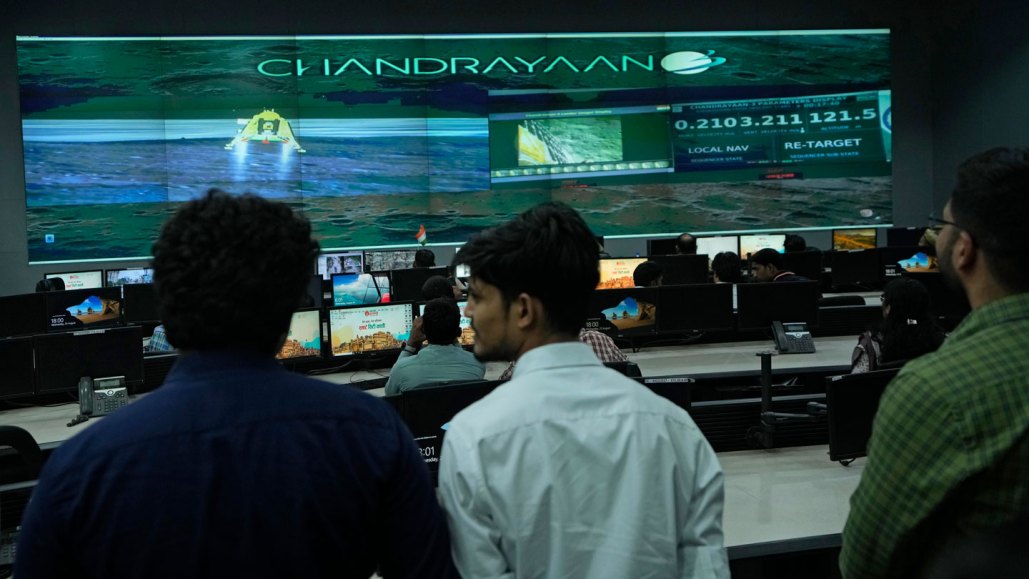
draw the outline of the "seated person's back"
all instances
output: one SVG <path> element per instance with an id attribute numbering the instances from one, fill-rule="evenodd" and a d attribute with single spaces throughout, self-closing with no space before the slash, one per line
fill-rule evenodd
<path id="1" fill-rule="evenodd" d="M 390 372 L 385 391 L 388 396 L 414 388 L 447 381 L 459 381 L 483 379 L 486 367 L 470 352 L 463 349 L 456 341 L 461 334 L 460 321 L 460 312 L 454 300 L 445 296 L 426 302 L 424 314 L 417 319 L 409 341 L 405 346 Z M 428 345 L 421 347 L 423 338 L 428 341 Z"/>

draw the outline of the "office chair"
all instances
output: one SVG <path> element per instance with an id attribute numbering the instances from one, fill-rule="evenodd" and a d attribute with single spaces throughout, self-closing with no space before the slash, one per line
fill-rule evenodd
<path id="1" fill-rule="evenodd" d="M 840 295 L 820 298 L 818 302 L 818 307 L 831 307 L 854 306 L 864 306 L 866 303 L 863 297 L 858 295 Z"/>
<path id="2" fill-rule="evenodd" d="M 21 427 L 10 425 L 1 425 L 0 430 L 0 448 L 8 447 L 14 450 L 13 455 L 7 455 L 0 457 L 0 485 L 37 479 L 42 465 L 42 452 L 39 446 L 30 433 Z"/>
<path id="3" fill-rule="evenodd" d="M 635 362 L 629 361 L 622 361 L 618 362 L 604 362 L 603 364 L 607 367 L 615 370 L 631 378 L 638 377 L 642 377 L 642 373 L 639 367 Z"/>

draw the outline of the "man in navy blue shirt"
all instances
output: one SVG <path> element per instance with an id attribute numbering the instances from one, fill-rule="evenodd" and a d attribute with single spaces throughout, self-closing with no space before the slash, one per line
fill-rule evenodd
<path id="1" fill-rule="evenodd" d="M 453 577 L 448 532 L 422 459 L 406 427 L 384 403 L 359 391 L 290 373 L 272 358 L 283 342 L 293 310 L 299 305 L 319 246 L 311 239 L 309 223 L 284 205 L 250 195 L 235 197 L 213 189 L 200 199 L 186 204 L 165 226 L 153 248 L 155 283 L 166 333 L 182 354 L 160 389 L 105 418 L 58 448 L 48 460 L 24 518 L 14 571 L 20 579 L 43 577 L 305 577 L 367 577 L 376 570 L 385 577 Z"/>

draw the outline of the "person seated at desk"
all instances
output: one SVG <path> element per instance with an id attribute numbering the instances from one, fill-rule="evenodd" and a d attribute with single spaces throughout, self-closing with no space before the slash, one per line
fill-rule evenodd
<path id="1" fill-rule="evenodd" d="M 688 255 L 695 255 L 697 252 L 697 243 L 696 239 L 692 234 L 686 233 L 682 233 L 677 238 L 675 246 L 675 254 Z"/>
<path id="2" fill-rule="evenodd" d="M 734 311 L 737 307 L 737 291 L 736 284 L 743 282 L 742 271 L 741 273 L 742 263 L 738 255 L 734 252 L 721 252 L 715 255 L 711 262 L 711 266 L 714 283 L 729 283 L 733 284 L 732 300 Z"/>
<path id="3" fill-rule="evenodd" d="M 430 276 L 423 284 L 421 291 L 422 299 L 429 300 L 444 297 L 456 300 L 460 300 L 463 296 L 461 288 L 456 284 L 456 278 L 452 281 L 442 276 Z"/>
<path id="4" fill-rule="evenodd" d="M 853 353 L 851 374 L 874 371 L 883 363 L 913 359 L 938 349 L 945 339 L 945 334 L 930 315 L 930 294 L 921 282 L 909 278 L 899 277 L 887 284 L 881 297 L 883 319 L 878 328 L 864 332 L 859 338 Z"/>
<path id="5" fill-rule="evenodd" d="M 427 302 L 423 315 L 415 321 L 410 340 L 404 347 L 392 369 L 385 387 L 385 395 L 395 395 L 407 390 L 440 382 L 458 380 L 481 380 L 485 374 L 485 365 L 458 344 L 456 339 L 461 335 L 460 320 L 461 314 L 455 300 L 443 296 Z M 421 347 L 422 341 L 427 340 L 429 345 Z"/>
<path id="6" fill-rule="evenodd" d="M 175 349 L 168 340 L 165 329 L 164 324 L 160 324 L 155 327 L 151 336 L 144 350 L 146 352 L 159 352 L 174 351 Z"/>
<path id="7" fill-rule="evenodd" d="M 436 267 L 434 251 L 424 248 L 416 250 L 413 262 L 413 268 L 429 268 Z"/>
<path id="8" fill-rule="evenodd" d="M 45 278 L 40 280 L 35 287 L 35 292 L 39 293 L 43 292 L 64 291 L 66 288 L 63 278 L 57 277 L 52 278 Z"/>
<path id="9" fill-rule="evenodd" d="M 578 340 L 590 346 L 601 362 L 627 362 L 628 358 L 617 345 L 612 338 L 601 332 L 594 330 L 581 329 L 578 335 Z M 516 362 L 511 362 L 499 378 L 501 380 L 509 380 L 513 374 Z"/>
<path id="10" fill-rule="evenodd" d="M 18 577 L 176 578 L 181 577 L 369 577 L 377 568 L 383 577 L 454 577 L 448 530 L 419 449 L 399 416 L 382 400 L 353 388 L 345 388 L 286 370 L 273 359 L 287 335 L 291 317 L 311 277 L 310 266 L 319 250 L 308 221 L 283 204 L 250 194 L 235 196 L 213 189 L 200 198 L 183 204 L 163 228 L 153 247 L 155 288 L 169 338 L 183 351 L 160 388 L 109 415 L 60 445 L 47 460 L 22 521 L 14 573 Z M 244 269 L 223 264 L 249 264 Z"/>
<path id="11" fill-rule="evenodd" d="M 663 284 L 663 269 L 659 263 L 649 260 L 639 264 L 634 270 L 633 275 L 634 285 L 637 287 L 657 287 Z"/>
<path id="12" fill-rule="evenodd" d="M 778 282 L 809 281 L 808 278 L 795 274 L 794 272 L 785 270 L 784 262 L 781 254 L 773 248 L 765 248 L 758 251 L 750 256 L 750 262 L 755 281 L 760 282 Z"/>

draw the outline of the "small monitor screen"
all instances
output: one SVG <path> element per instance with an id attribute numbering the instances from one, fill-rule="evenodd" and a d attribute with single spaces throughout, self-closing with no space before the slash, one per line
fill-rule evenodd
<path id="1" fill-rule="evenodd" d="M 123 313 L 126 323 L 134 323 L 155 322 L 160 320 L 158 301 L 152 284 L 127 284 L 122 286 L 123 300 Z"/>
<path id="2" fill-rule="evenodd" d="M 331 356 L 338 357 L 394 350 L 399 350 L 404 342 L 409 339 L 413 321 L 413 308 L 411 303 L 398 303 L 396 304 L 380 304 L 335 308 L 328 310 Z"/>
<path id="3" fill-rule="evenodd" d="M 694 255 L 652 255 L 651 260 L 659 264 L 662 269 L 662 285 L 694 284 L 708 282 L 709 260 L 707 254 L 698 254 Z"/>
<path id="4" fill-rule="evenodd" d="M 832 233 L 833 235 L 832 248 L 839 251 L 869 249 L 876 248 L 876 234 L 877 230 L 874 228 L 857 228 L 855 229 L 834 229 Z"/>
<path id="5" fill-rule="evenodd" d="M 744 259 L 748 259 L 750 255 L 764 248 L 771 248 L 780 253 L 784 253 L 785 234 L 752 234 L 739 236 L 740 250 L 740 257 Z"/>
<path id="6" fill-rule="evenodd" d="M 917 246 L 922 239 L 926 229 L 925 227 L 896 227 L 887 229 L 886 234 L 886 246 Z"/>
<path id="7" fill-rule="evenodd" d="M 143 368 L 142 329 L 139 325 L 120 328 L 111 328 L 94 332 L 71 332 L 36 336 L 34 340 L 37 369 L 37 388 L 39 393 L 66 391 L 75 391 L 80 378 L 86 376 L 93 378 L 124 376 L 128 385 L 137 384 L 143 380 Z"/>
<path id="8" fill-rule="evenodd" d="M 373 275 L 368 274 L 345 273 L 346 274 L 332 274 L 332 284 L 333 306 L 341 306 L 378 303 L 380 297 Z"/>
<path id="9" fill-rule="evenodd" d="M 321 356 L 321 330 L 320 311 L 315 309 L 297 311 L 293 313 L 286 341 L 276 355 L 277 359 L 294 359 L 317 358 Z"/>
<path id="10" fill-rule="evenodd" d="M 718 253 L 731 252 L 739 255 L 740 250 L 739 243 L 740 243 L 739 236 L 717 236 L 713 237 L 697 237 L 697 254 L 707 254 L 712 260 Z"/>
<path id="11" fill-rule="evenodd" d="M 0 297 L 0 337 L 8 336 L 29 335 L 46 332 L 47 327 L 45 309 L 45 293 L 33 293 Z"/>
<path id="12" fill-rule="evenodd" d="M 71 290 L 45 293 L 47 327 L 49 331 L 78 330 L 117 325 L 121 324 L 122 308 L 121 287 Z"/>
<path id="13" fill-rule="evenodd" d="M 102 270 L 92 270 L 88 271 L 57 273 L 50 273 L 45 275 L 45 279 L 61 278 L 64 282 L 65 286 L 65 290 L 84 289 L 98 288 L 103 287 L 103 274 Z"/>
<path id="14" fill-rule="evenodd" d="M 666 255 L 676 254 L 676 244 L 679 238 L 675 238 L 667 239 L 655 239 L 647 240 L 647 256 Z"/>
<path id="15" fill-rule="evenodd" d="M 339 273 L 363 273 L 364 269 L 363 260 L 363 252 L 359 251 L 352 251 L 348 252 L 325 253 L 318 256 L 316 261 L 317 271 L 325 280 L 329 280 L 332 274 Z"/>
<path id="16" fill-rule="evenodd" d="M 392 283 L 390 290 L 391 301 L 416 301 L 422 298 L 422 286 L 428 278 L 434 276 L 441 276 L 446 277 L 448 274 L 446 266 L 437 266 L 429 268 L 416 268 L 396 270 L 391 272 Z"/>
<path id="17" fill-rule="evenodd" d="M 455 276 L 463 279 L 467 279 L 471 276 L 470 271 L 470 267 L 466 264 L 456 264 L 454 270 Z"/>
<path id="18" fill-rule="evenodd" d="M 365 265 L 365 270 L 371 272 L 388 271 L 398 269 L 405 269 L 413 267 L 415 254 L 417 250 L 411 249 L 406 249 L 402 250 L 388 250 L 364 251 Z"/>
<path id="19" fill-rule="evenodd" d="M 699 284 L 659 287 L 659 302 L 661 314 L 658 330 L 662 333 L 672 333 L 677 332 L 731 330 L 734 326 L 733 299 L 733 285 L 728 283 L 722 284 L 705 283 Z"/>
<path id="20" fill-rule="evenodd" d="M 471 327 L 471 319 L 464 315 L 464 311 L 468 301 L 458 301 L 457 305 L 461 314 L 460 321 L 461 335 L 458 340 L 461 346 L 474 346 L 474 331 Z M 425 302 L 418 305 L 419 316 L 424 316 Z"/>
<path id="21" fill-rule="evenodd" d="M 804 282 L 774 282 L 737 284 L 738 300 L 738 326 L 740 330 L 768 330 L 773 321 L 788 322 L 803 322 L 814 328 L 818 323 L 818 282 L 806 281 Z"/>
<path id="22" fill-rule="evenodd" d="M 611 335 L 626 336 L 656 333 L 658 321 L 658 288 L 622 288 L 596 291 L 591 295 L 586 325 L 587 329 L 594 329 Z"/>
<path id="23" fill-rule="evenodd" d="M 898 259 L 895 263 L 903 270 L 909 272 L 927 272 L 937 269 L 936 258 L 916 249 L 904 253 L 911 253 L 909 257 Z"/>
<path id="24" fill-rule="evenodd" d="M 137 268 L 115 269 L 105 270 L 105 285 L 109 287 L 114 286 L 120 286 L 128 284 L 149 284 L 153 282 L 153 277 L 152 268 Z"/>
<path id="25" fill-rule="evenodd" d="M 633 288 L 635 285 L 633 278 L 633 273 L 637 266 L 646 261 L 646 258 L 606 258 L 600 260 L 600 279 L 597 289 Z"/>

